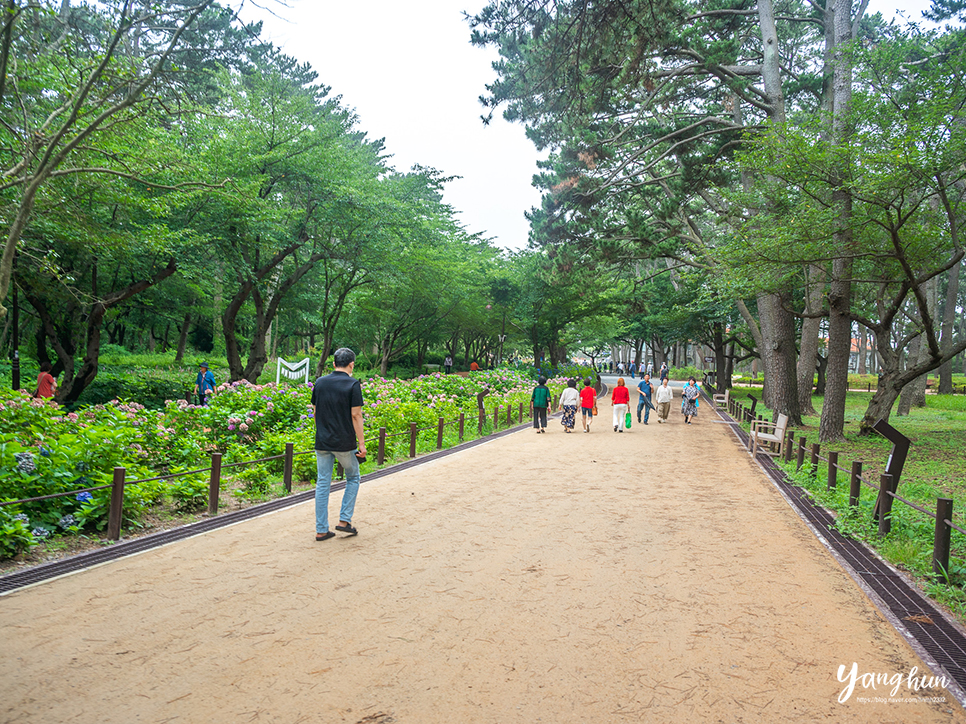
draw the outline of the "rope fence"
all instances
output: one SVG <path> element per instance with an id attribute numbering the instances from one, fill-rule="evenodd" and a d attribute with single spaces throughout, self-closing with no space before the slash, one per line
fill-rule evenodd
<path id="1" fill-rule="evenodd" d="M 850 467 L 839 466 L 839 452 L 830 451 L 827 458 L 820 454 L 820 443 L 812 443 L 809 449 L 806 437 L 800 436 L 796 446 L 794 430 L 788 430 L 779 449 L 785 463 L 791 463 L 794 454 L 797 472 L 805 466 L 805 455 L 809 454 L 810 472 L 813 478 L 817 478 L 820 461 L 827 464 L 826 489 L 830 491 L 836 489 L 839 470 L 849 476 L 849 506 L 854 509 L 858 508 L 863 486 L 875 491 L 877 495 L 874 517 L 880 536 L 885 536 L 891 531 L 893 502 L 897 500 L 934 520 L 934 533 L 932 569 L 938 576 L 945 578 L 949 568 L 951 533 L 953 529 L 965 535 L 966 531 L 953 523 L 953 499 L 937 497 L 936 508 L 933 512 L 901 496 L 893 490 L 893 475 L 882 473 L 877 483 L 862 475 L 863 461 L 853 461 Z M 733 399 L 729 400 L 728 409 L 733 418 L 741 423 L 751 423 L 764 420 L 762 415 L 755 415 L 756 399 L 750 408 Z"/>

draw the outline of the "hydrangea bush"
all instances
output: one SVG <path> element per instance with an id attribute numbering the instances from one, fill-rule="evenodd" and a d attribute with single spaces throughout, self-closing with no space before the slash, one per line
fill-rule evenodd
<path id="1" fill-rule="evenodd" d="M 205 407 L 181 401 L 166 401 L 164 410 L 150 410 L 137 403 L 116 400 L 67 413 L 55 403 L 32 399 L 24 393 L 0 389 L 0 500 L 19 500 L 110 484 L 115 466 L 126 467 L 128 480 L 205 467 L 212 452 L 222 452 L 225 462 L 243 462 L 281 454 L 290 441 L 297 451 L 311 450 L 315 437 L 310 385 L 256 385 L 244 381 L 219 385 Z M 423 437 L 434 439 L 438 418 L 451 422 L 466 414 L 468 435 L 475 428 L 478 392 L 489 390 L 484 403 L 490 417 L 494 406 L 528 405 L 534 384 L 525 373 L 506 369 L 478 372 L 468 377 L 435 373 L 408 380 L 371 377 L 363 380 L 364 412 L 367 442 L 374 454 L 379 428 L 385 427 L 389 435 L 407 432 L 411 421 L 428 430 Z M 107 524 L 110 488 L 0 508 L 0 557 L 9 557 L 53 535 L 88 530 L 102 530 Z M 200 478 L 130 484 L 125 493 L 125 526 L 137 525 L 144 512 L 168 496 L 184 511 L 200 508 L 205 482 Z M 296 456 L 296 477 L 310 480 L 315 474 L 314 455 Z M 556 396 L 566 387 L 566 379 L 556 378 L 548 383 Z M 280 473 L 282 460 L 265 463 L 265 473 Z M 455 425 L 447 438 L 453 442 Z"/>

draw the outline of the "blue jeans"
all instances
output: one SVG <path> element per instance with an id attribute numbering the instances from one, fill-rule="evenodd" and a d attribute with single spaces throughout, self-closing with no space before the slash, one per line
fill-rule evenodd
<path id="1" fill-rule="evenodd" d="M 317 481 L 315 501 L 316 523 L 316 533 L 325 533 L 329 531 L 328 520 L 328 503 L 335 459 L 339 461 L 345 470 L 346 480 L 340 515 L 340 520 L 351 524 L 352 517 L 360 483 L 359 461 L 354 451 L 337 452 L 317 450 Z"/>
<path id="2" fill-rule="evenodd" d="M 643 420 L 645 424 L 647 424 L 650 410 L 653 409 L 653 405 L 646 401 L 645 395 L 640 395 L 637 410 L 637 417 L 640 422 L 642 408 L 644 408 L 644 415 Z"/>

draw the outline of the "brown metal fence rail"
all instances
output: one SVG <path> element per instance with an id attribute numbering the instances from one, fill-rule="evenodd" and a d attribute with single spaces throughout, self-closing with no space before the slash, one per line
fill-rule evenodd
<path id="1" fill-rule="evenodd" d="M 107 533 L 109 540 L 116 541 L 120 539 L 122 525 L 124 493 L 126 486 L 146 482 L 170 479 L 209 472 L 208 515 L 215 516 L 218 512 L 218 503 L 221 487 L 221 474 L 224 469 L 257 464 L 283 458 L 283 483 L 286 493 L 292 493 L 294 456 L 312 454 L 314 450 L 295 452 L 293 443 L 285 443 L 285 453 L 254 460 L 222 464 L 222 453 L 212 453 L 210 466 L 194 470 L 134 480 L 126 480 L 126 467 L 114 467 L 112 484 L 108 484 L 24 499 L 0 501 L 0 507 L 63 497 L 111 488 Z M 463 442 L 465 435 L 466 414 L 461 412 L 459 417 L 448 422 L 441 417 L 433 427 L 419 428 L 415 422 L 410 423 L 406 431 L 389 435 L 384 427 L 378 429 L 377 465 L 384 465 L 386 458 L 386 439 L 408 436 L 409 446 L 408 455 L 410 459 L 417 457 L 417 444 L 419 433 L 432 430 L 436 432 L 436 451 L 443 450 L 444 429 L 449 425 L 457 428 L 458 442 Z M 501 421 L 505 419 L 505 429 L 514 425 L 514 406 L 507 404 L 504 419 L 501 406 L 494 407 L 492 434 L 498 432 Z M 527 410 L 521 401 L 516 408 L 518 424 L 522 424 L 525 417 L 532 418 L 532 408 Z M 478 435 L 482 437 L 487 415 L 480 400 L 478 423 Z M 341 478 L 344 472 L 339 464 L 336 477 Z M 555 409 L 559 397 L 554 402 Z"/>
<path id="2" fill-rule="evenodd" d="M 877 483 L 862 476 L 863 461 L 853 461 L 850 467 L 839 466 L 839 452 L 830 452 L 828 457 L 820 456 L 820 443 L 814 443 L 807 449 L 807 439 L 801 435 L 796 446 L 794 439 L 796 433 L 790 429 L 782 447 L 784 462 L 790 463 L 794 452 L 797 472 L 804 467 L 806 452 L 809 456 L 811 476 L 817 478 L 820 460 L 827 463 L 826 476 L 826 489 L 831 490 L 836 488 L 838 480 L 838 470 L 849 475 L 849 507 L 858 508 L 862 486 L 875 490 L 878 496 L 874 514 L 880 536 L 886 536 L 891 530 L 893 502 L 897 500 L 935 520 L 932 564 L 932 571 L 945 580 L 949 567 L 952 529 L 966 535 L 966 530 L 953 523 L 953 499 L 937 497 L 936 511 L 932 512 L 894 493 L 892 475 L 883 473 Z M 731 399 L 727 410 L 736 421 L 749 423 L 756 419 L 754 415 L 754 404 L 750 409 L 737 400 Z"/>

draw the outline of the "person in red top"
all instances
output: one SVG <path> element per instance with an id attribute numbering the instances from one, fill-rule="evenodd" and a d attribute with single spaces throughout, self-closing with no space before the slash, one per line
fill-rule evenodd
<path id="1" fill-rule="evenodd" d="M 474 360 L 470 365 L 470 371 L 478 371 L 480 368 L 479 364 Z"/>
<path id="2" fill-rule="evenodd" d="M 625 417 L 629 409 L 629 399 L 630 395 L 629 390 L 625 385 L 624 378 L 620 377 L 612 393 L 613 421 L 614 431 L 622 433 L 624 429 Z"/>
<path id="3" fill-rule="evenodd" d="M 56 380 L 50 373 L 51 365 L 48 361 L 41 364 L 37 387 L 36 397 L 44 399 L 51 399 L 56 393 Z"/>
<path id="4" fill-rule="evenodd" d="M 589 433 L 594 414 L 594 410 L 596 405 L 596 391 L 592 385 L 590 378 L 584 378 L 584 387 L 580 392 L 582 419 L 582 423 L 584 431 Z"/>

